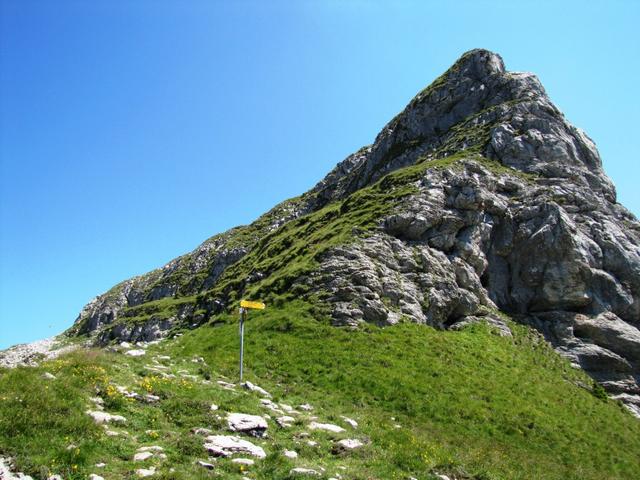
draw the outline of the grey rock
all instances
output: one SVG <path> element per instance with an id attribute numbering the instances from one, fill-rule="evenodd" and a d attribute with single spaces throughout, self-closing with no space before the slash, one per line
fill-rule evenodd
<path id="1" fill-rule="evenodd" d="M 290 470 L 289 475 L 294 477 L 299 476 L 305 476 L 320 477 L 323 475 L 318 471 L 313 469 L 301 467 L 297 467 Z"/>
<path id="2" fill-rule="evenodd" d="M 100 411 L 94 411 L 88 410 L 86 413 L 98 424 L 117 423 L 119 424 L 126 423 L 126 418 L 120 415 L 116 415 L 110 414 L 106 412 Z"/>
<path id="3" fill-rule="evenodd" d="M 266 453 L 262 448 L 248 441 L 236 436 L 213 435 L 207 437 L 204 447 L 211 455 L 218 456 L 227 457 L 237 453 L 244 454 L 248 454 L 260 458 L 266 458 Z"/>
<path id="4" fill-rule="evenodd" d="M 313 421 L 308 425 L 311 430 L 321 430 L 333 433 L 340 433 L 345 431 L 345 429 L 337 425 L 326 423 L 321 423 Z"/>
<path id="5" fill-rule="evenodd" d="M 295 418 L 285 415 L 276 418 L 276 423 L 282 428 L 288 428 L 292 426 L 293 422 L 295 422 Z"/>
<path id="6" fill-rule="evenodd" d="M 271 394 L 262 388 L 248 381 L 241 384 L 241 386 L 250 391 L 256 392 L 265 397 L 271 398 Z"/>
<path id="7" fill-rule="evenodd" d="M 288 450 L 285 449 L 283 452 L 283 456 L 290 459 L 294 459 L 298 457 L 298 453 L 296 451 Z"/>
<path id="8" fill-rule="evenodd" d="M 199 460 L 195 463 L 200 466 L 209 470 L 213 470 L 215 467 L 215 465 L 211 463 L 206 462 L 201 460 Z"/>
<path id="9" fill-rule="evenodd" d="M 363 442 L 357 439 L 343 439 L 336 442 L 335 446 L 339 450 L 347 451 L 356 449 L 360 448 L 365 445 Z"/>
<path id="10" fill-rule="evenodd" d="M 137 476 L 142 478 L 145 477 L 152 476 L 156 473 L 156 469 L 155 467 L 151 467 L 149 468 L 144 468 L 136 469 L 135 472 Z"/>
<path id="11" fill-rule="evenodd" d="M 358 422 L 355 420 L 345 416 L 340 416 L 341 419 L 355 429 L 358 427 Z"/>
<path id="12" fill-rule="evenodd" d="M 257 437 L 262 437 L 265 435 L 268 425 L 266 421 L 263 417 L 255 415 L 250 415 L 239 413 L 228 413 L 227 420 L 229 430 L 243 433 Z"/>

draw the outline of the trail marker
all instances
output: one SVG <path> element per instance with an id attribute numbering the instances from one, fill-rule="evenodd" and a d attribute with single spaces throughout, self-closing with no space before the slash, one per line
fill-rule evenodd
<path id="1" fill-rule="evenodd" d="M 241 300 L 240 305 L 242 308 L 251 309 L 256 309 L 261 310 L 265 309 L 265 304 L 261 302 L 244 300 Z"/>
<path id="2" fill-rule="evenodd" d="M 239 327 L 240 331 L 240 383 L 243 379 L 243 368 L 244 346 L 244 322 L 246 321 L 247 313 L 248 309 L 262 310 L 266 307 L 264 303 L 255 301 L 241 300 L 239 314 L 240 312 L 240 323 Z"/>

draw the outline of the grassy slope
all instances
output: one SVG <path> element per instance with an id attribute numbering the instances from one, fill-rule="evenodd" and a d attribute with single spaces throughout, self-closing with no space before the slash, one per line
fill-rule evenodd
<path id="1" fill-rule="evenodd" d="M 311 433 L 320 445 L 315 448 L 295 443 L 293 433 L 304 431 L 306 421 L 298 421 L 291 431 L 279 429 L 270 422 L 270 438 L 261 442 L 270 456 L 247 469 L 251 478 L 285 479 L 293 466 L 326 467 L 328 476 L 340 471 L 346 479 L 430 478 L 430 472 L 466 472 L 478 478 L 639 479 L 640 423 L 613 401 L 603 401 L 574 383 L 588 379 L 573 369 L 533 333 L 517 325 L 515 339 L 499 337 L 480 325 L 458 332 L 437 331 L 427 327 L 407 324 L 383 329 L 370 327 L 357 331 L 338 330 L 313 317 L 311 306 L 296 301 L 252 315 L 247 329 L 246 362 L 249 378 L 273 393 L 276 401 L 297 405 L 306 401 L 314 405 L 320 420 L 340 423 L 339 414 L 358 419 L 360 428 L 342 435 L 371 439 L 361 451 L 345 456 L 332 455 L 329 435 Z M 217 386 L 183 378 L 163 379 L 143 368 L 154 353 L 171 355 L 174 367 L 216 380 L 221 374 L 233 379 L 237 371 L 237 324 L 228 316 L 220 326 L 200 328 L 150 348 L 145 358 L 129 358 L 117 353 L 82 351 L 39 367 L 0 372 L 0 453 L 16 456 L 20 467 L 43 478 L 48 471 L 64 474 L 65 478 L 84 478 L 93 471 L 108 478 L 127 478 L 137 465 L 130 462 L 137 446 L 155 444 L 164 445 L 169 459 L 158 464 L 161 478 L 207 478 L 213 474 L 193 465 L 196 459 L 206 459 L 200 441 L 188 433 L 191 427 L 208 426 L 223 432 L 224 426 L 208 408 L 210 401 L 220 405 L 220 411 L 262 412 L 255 395 L 223 390 Z M 108 437 L 83 414 L 97 386 L 107 403 L 107 411 L 127 416 L 130 436 Z M 148 405 L 122 398 L 109 385 L 118 384 L 140 392 L 151 391 L 162 397 L 160 404 Z M 240 466 L 219 460 L 215 470 L 225 478 L 240 478 Z M 286 460 L 279 454 L 283 448 L 295 448 L 301 454 L 297 460 Z M 194 355 L 203 355 L 210 368 L 191 362 Z M 42 380 L 44 370 L 57 374 L 57 380 Z M 108 464 L 103 474 L 92 466 L 101 460 Z"/>

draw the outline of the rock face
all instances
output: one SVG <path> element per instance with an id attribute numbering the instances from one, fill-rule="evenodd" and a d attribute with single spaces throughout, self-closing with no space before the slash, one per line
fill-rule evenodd
<path id="1" fill-rule="evenodd" d="M 332 203 L 347 202 L 352 194 L 375 183 L 388 174 L 410 165 L 415 171 L 406 187 L 411 190 L 368 233 L 354 232 L 354 240 L 324 252 L 315 271 L 297 280 L 329 306 L 334 325 L 355 327 L 362 321 L 387 326 L 405 320 L 455 330 L 475 321 L 488 321 L 501 335 L 511 335 L 501 313 L 538 329 L 553 345 L 637 413 L 640 408 L 640 222 L 616 201 L 615 188 L 604 172 L 596 147 L 584 132 L 570 124 L 550 100 L 534 74 L 507 72 L 500 56 L 485 50 L 473 50 L 463 55 L 449 70 L 414 98 L 377 136 L 374 143 L 349 156 L 307 194 L 279 205 L 252 224 L 214 237 L 194 251 L 149 274 L 122 283 L 84 307 L 73 330 L 77 333 L 95 333 L 99 341 L 152 339 L 163 335 L 176 324 L 198 325 L 226 307 L 229 292 L 241 293 L 248 284 L 259 282 L 273 273 L 253 269 L 245 279 L 220 282 L 227 270 L 241 264 L 255 251 L 268 251 L 273 234 L 291 222 Z M 193 295 L 214 290 L 216 295 Z"/>
<path id="2" fill-rule="evenodd" d="M 499 310 L 540 330 L 550 342 L 612 393 L 632 395 L 633 403 L 640 398 L 640 349 L 640 226 L 635 218 L 620 205 L 606 200 L 603 194 L 582 184 L 543 176 L 529 177 L 494 170 L 489 162 L 470 156 L 457 161 L 455 169 L 428 169 L 417 185 L 418 192 L 405 200 L 395 213 L 384 219 L 382 230 L 351 245 L 336 248 L 325 257 L 314 280 L 316 291 L 324 293 L 331 307 L 335 325 L 356 325 L 360 320 L 388 326 L 403 319 L 449 329 L 481 319 L 493 324 L 506 335 L 508 330 L 495 313 Z M 629 397 L 620 397 L 630 405 Z"/>
<path id="3" fill-rule="evenodd" d="M 219 312 L 225 304 L 217 301 L 198 304 L 192 301 L 165 302 L 176 297 L 188 297 L 211 288 L 227 268 L 242 259 L 256 242 L 288 221 L 306 213 L 305 208 L 297 198 L 280 203 L 249 226 L 237 227 L 207 240 L 192 252 L 177 258 L 160 268 L 148 273 L 120 283 L 107 292 L 96 297 L 81 310 L 70 333 L 97 335 L 98 343 L 104 344 L 113 340 L 134 342 L 155 340 L 164 337 L 171 328 L 179 324 L 197 325 L 211 314 Z M 144 321 L 138 321 L 142 316 Z"/>

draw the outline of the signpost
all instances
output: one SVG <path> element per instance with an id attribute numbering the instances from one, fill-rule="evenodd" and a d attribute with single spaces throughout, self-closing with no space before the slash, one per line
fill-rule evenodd
<path id="1" fill-rule="evenodd" d="M 252 309 L 261 310 L 265 309 L 265 304 L 261 302 L 244 300 L 241 300 L 240 305 L 240 323 L 239 327 L 240 331 L 240 383 L 243 379 L 243 368 L 244 346 L 244 323 L 246 319 L 248 309 Z"/>

